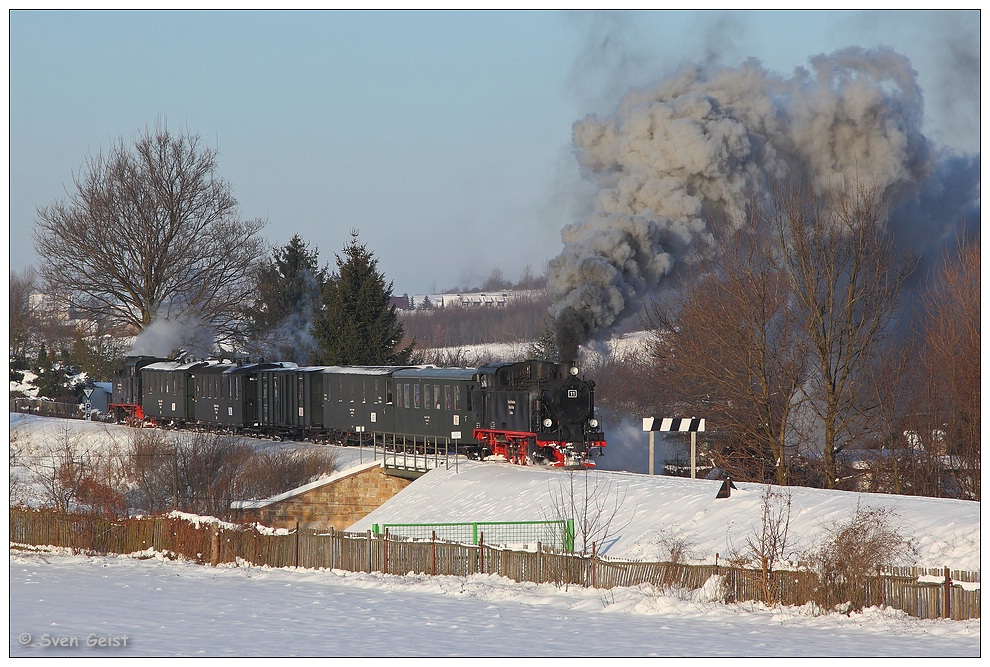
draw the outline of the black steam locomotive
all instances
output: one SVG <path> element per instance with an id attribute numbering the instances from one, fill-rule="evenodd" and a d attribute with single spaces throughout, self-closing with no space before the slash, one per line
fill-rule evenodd
<path id="1" fill-rule="evenodd" d="M 602 454 L 606 441 L 594 410 L 594 382 L 578 377 L 578 368 L 537 360 L 488 365 L 476 368 L 325 366 L 303 367 L 284 362 L 255 363 L 220 360 L 170 360 L 146 356 L 129 357 L 115 375 L 111 408 L 118 421 L 141 421 L 163 425 L 221 430 L 259 436 L 340 443 L 381 442 L 387 446 L 412 444 L 423 449 L 443 445 L 474 458 L 569 467 L 593 467 L 592 456 Z"/>

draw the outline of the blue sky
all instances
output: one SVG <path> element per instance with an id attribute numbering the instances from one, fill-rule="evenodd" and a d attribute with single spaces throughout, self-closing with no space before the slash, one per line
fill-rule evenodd
<path id="1" fill-rule="evenodd" d="M 643 11 L 610 13 L 541 11 L 462 12 L 458 11 L 279 12 L 177 11 L 13 11 L 9 13 L 10 268 L 38 265 L 31 236 L 37 208 L 63 198 L 85 157 L 164 119 L 171 128 L 194 132 L 219 151 L 219 175 L 231 184 L 245 218 L 267 218 L 266 239 L 279 246 L 296 233 L 319 250 L 322 262 L 331 263 L 356 228 L 399 295 L 478 285 L 496 268 L 515 280 L 527 265 L 537 272 L 561 250 L 560 230 L 586 213 L 592 193 L 582 182 L 571 144 L 571 125 L 590 113 L 609 115 L 629 88 L 654 84 L 691 61 L 735 66 L 751 57 L 784 76 L 813 56 L 849 46 L 889 46 L 910 58 L 926 98 L 926 133 L 938 143 L 963 152 L 979 152 L 979 12 Z"/>

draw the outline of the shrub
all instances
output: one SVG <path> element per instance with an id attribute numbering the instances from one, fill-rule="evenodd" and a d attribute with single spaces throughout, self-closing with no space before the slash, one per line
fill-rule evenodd
<path id="1" fill-rule="evenodd" d="M 855 512 L 847 521 L 833 523 L 823 528 L 827 536 L 823 542 L 806 557 L 818 577 L 818 582 L 813 594 L 813 601 L 821 608 L 827 610 L 836 609 L 848 613 L 861 610 L 865 605 L 870 587 L 877 585 L 881 568 L 902 559 L 910 559 L 916 555 L 916 547 L 904 537 L 897 523 L 897 514 L 890 508 L 864 508 L 858 505 Z"/>

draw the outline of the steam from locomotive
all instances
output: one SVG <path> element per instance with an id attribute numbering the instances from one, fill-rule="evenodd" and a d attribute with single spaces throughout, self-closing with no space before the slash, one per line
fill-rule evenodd
<path id="1" fill-rule="evenodd" d="M 788 79 L 772 74 L 752 60 L 735 69 L 688 66 L 650 90 L 629 91 L 612 117 L 589 116 L 573 124 L 573 141 L 582 174 L 599 189 L 591 216 L 562 230 L 563 251 L 549 264 L 548 283 L 561 358 L 576 359 L 577 346 L 607 332 L 612 323 L 636 312 L 641 302 L 677 265 L 714 246 L 713 221 L 719 221 L 720 233 L 728 235 L 743 222 L 746 202 L 772 179 L 809 183 L 816 188 L 842 184 L 859 175 L 876 185 L 891 205 L 890 222 L 895 238 L 919 252 L 937 252 L 932 239 L 951 240 L 955 224 L 978 224 L 979 215 L 962 215 L 964 208 L 979 205 L 979 159 L 941 156 L 922 131 L 924 111 L 922 94 L 908 59 L 890 50 L 851 48 L 810 59 L 810 69 L 799 68 Z"/>

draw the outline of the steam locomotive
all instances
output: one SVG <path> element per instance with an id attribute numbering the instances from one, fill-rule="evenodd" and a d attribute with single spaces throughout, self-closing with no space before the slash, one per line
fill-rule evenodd
<path id="1" fill-rule="evenodd" d="M 250 363 L 246 361 L 169 359 L 133 355 L 114 375 L 111 410 L 116 420 L 225 431 L 257 436 L 349 444 L 375 441 L 387 446 L 412 445 L 424 450 L 443 447 L 480 460 L 490 459 L 564 467 L 594 467 L 593 456 L 602 456 L 606 441 L 594 409 L 594 382 L 580 378 L 578 368 L 539 360 L 494 364 L 471 368 L 440 368 L 432 366 L 300 366 L 287 362 Z"/>

